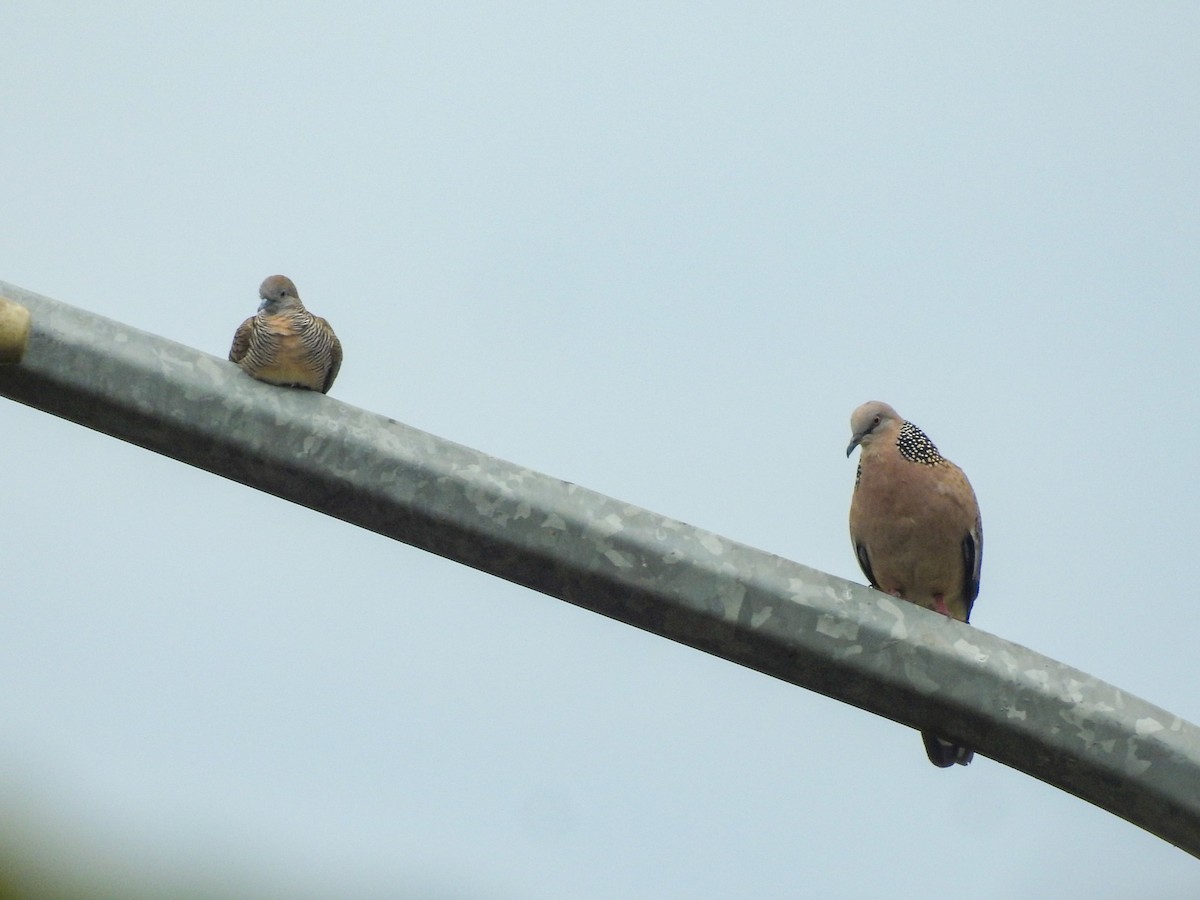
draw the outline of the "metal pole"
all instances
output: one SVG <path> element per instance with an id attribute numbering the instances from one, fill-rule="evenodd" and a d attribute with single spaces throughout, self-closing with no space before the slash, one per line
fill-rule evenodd
<path id="1" fill-rule="evenodd" d="M 0 394 L 141 446 L 629 624 L 912 726 L 962 741 L 981 753 L 1076 795 L 1200 857 L 1200 729 L 1160 708 L 1031 650 L 868 589 L 574 485 L 491 457 L 320 394 L 259 384 L 223 360 L 0 282 L 0 292 L 32 311 L 33 325 L 23 362 L 0 367 Z"/>

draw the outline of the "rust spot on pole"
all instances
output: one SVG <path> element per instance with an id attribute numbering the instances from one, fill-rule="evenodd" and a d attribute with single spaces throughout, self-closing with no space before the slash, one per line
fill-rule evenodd
<path id="1" fill-rule="evenodd" d="M 15 364 L 21 361 L 28 343 L 31 324 L 31 313 L 27 308 L 0 296 L 0 364 Z"/>

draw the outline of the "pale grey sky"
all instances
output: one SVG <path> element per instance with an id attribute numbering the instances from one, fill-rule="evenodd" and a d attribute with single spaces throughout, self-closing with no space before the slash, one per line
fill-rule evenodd
<path id="1" fill-rule="evenodd" d="M 281 271 L 338 331 L 347 355 L 332 397 L 844 577 L 860 580 L 845 526 L 855 462 L 844 457 L 851 409 L 869 398 L 890 401 L 968 472 L 982 504 L 987 546 L 974 625 L 1069 663 L 1197 722 L 1194 573 L 1200 484 L 1185 448 L 1195 446 L 1200 222 L 1200 8 L 1192 4 L 574 4 L 8 3 L 1 5 L 0 278 L 223 357 L 264 276 Z M 1194 897 L 1200 863 L 1121 820 L 985 758 L 949 772 L 928 765 L 916 732 L 17 405 L 1 400 L 0 839 L 31 852 L 159 885 L 194 876 L 214 892 L 455 898 Z"/>

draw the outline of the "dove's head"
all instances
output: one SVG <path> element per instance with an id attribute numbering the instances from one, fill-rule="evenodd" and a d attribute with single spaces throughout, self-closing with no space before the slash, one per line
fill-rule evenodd
<path id="1" fill-rule="evenodd" d="M 264 280 L 260 287 L 260 311 L 269 310 L 274 311 L 294 305 L 301 305 L 294 283 L 284 275 L 272 275 Z"/>
<path id="2" fill-rule="evenodd" d="M 859 445 L 870 442 L 873 436 L 894 426 L 898 428 L 903 421 L 895 410 L 889 405 L 880 401 L 870 401 L 859 406 L 851 416 L 852 439 L 847 449 L 847 456 Z"/>

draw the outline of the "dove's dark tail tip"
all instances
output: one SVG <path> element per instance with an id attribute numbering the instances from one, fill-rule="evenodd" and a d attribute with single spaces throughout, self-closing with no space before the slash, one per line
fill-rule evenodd
<path id="1" fill-rule="evenodd" d="M 947 768 L 957 764 L 965 766 L 972 761 L 974 754 L 972 750 L 937 737 L 927 733 L 921 733 L 929 761 L 934 765 L 940 768 Z"/>

